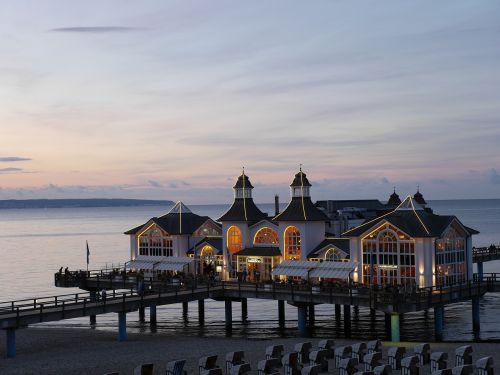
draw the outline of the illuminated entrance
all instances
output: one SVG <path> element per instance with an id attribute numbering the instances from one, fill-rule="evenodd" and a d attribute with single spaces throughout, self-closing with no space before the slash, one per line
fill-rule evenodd
<path id="1" fill-rule="evenodd" d="M 266 248 L 260 247 L 250 248 L 244 249 L 235 254 L 237 259 L 237 271 L 239 279 L 254 282 L 263 282 L 272 280 L 272 270 L 275 265 L 279 264 L 281 258 L 281 254 L 279 248 L 275 247 Z"/>

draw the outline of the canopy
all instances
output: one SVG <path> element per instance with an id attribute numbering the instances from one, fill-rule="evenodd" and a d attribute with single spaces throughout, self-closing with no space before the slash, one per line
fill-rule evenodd
<path id="1" fill-rule="evenodd" d="M 294 277 L 311 278 L 330 278 L 347 279 L 352 271 L 358 266 L 358 262 L 345 262 L 325 261 L 321 262 L 315 261 L 301 261 L 285 260 L 273 269 L 272 275 L 278 275 Z"/>
<path id="2" fill-rule="evenodd" d="M 147 259 L 143 259 L 139 258 L 126 263 L 126 268 L 133 269 L 158 270 L 178 271 L 182 271 L 185 266 L 193 262 L 193 258 L 185 257 L 170 257 L 158 261 Z"/>
<path id="3" fill-rule="evenodd" d="M 133 260 L 126 263 L 126 268 L 131 269 L 138 269 L 153 270 L 154 266 L 156 262 L 151 260 L 135 259 L 137 260 Z"/>
<path id="4" fill-rule="evenodd" d="M 186 265 L 188 265 L 194 261 L 194 259 L 193 258 L 185 257 L 169 257 L 165 260 L 163 260 L 155 264 L 154 270 L 159 270 L 178 271 L 182 271 Z"/>

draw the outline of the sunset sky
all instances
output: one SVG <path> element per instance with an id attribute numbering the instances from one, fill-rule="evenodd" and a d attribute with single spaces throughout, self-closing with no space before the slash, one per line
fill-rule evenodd
<path id="1" fill-rule="evenodd" d="M 226 203 L 231 200 L 234 181 L 244 165 L 255 187 L 254 194 L 258 202 L 271 202 L 275 192 L 287 197 L 289 184 L 301 164 L 313 184 L 313 199 L 387 198 L 395 185 L 400 195 L 413 194 L 418 184 L 426 199 L 475 198 L 500 198 L 500 1 L 428 1 L 170 1 L 61 1 L 18 0 L 2 2 L 0 19 L 0 199 L 116 197 L 182 200 L 188 203 Z"/>

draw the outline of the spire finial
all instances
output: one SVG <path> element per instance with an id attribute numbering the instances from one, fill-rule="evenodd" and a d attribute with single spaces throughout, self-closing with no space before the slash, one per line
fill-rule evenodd
<path id="1" fill-rule="evenodd" d="M 417 185 L 417 194 L 419 191 L 419 185 Z"/>
<path id="2" fill-rule="evenodd" d="M 395 189 L 396 189 L 394 185 L 393 190 L 393 192 L 396 193 Z"/>
<path id="3" fill-rule="evenodd" d="M 299 164 L 299 171 L 302 172 L 302 164 Z"/>
<path id="4" fill-rule="evenodd" d="M 245 175 L 245 168 L 246 167 L 242 166 L 242 175 Z"/>

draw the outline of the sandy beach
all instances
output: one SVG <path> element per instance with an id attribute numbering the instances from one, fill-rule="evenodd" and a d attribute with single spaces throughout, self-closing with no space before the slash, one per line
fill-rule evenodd
<path id="1" fill-rule="evenodd" d="M 132 374 L 134 367 L 141 363 L 155 363 L 155 374 L 164 374 L 166 361 L 183 358 L 187 359 L 187 374 L 197 374 L 197 359 L 204 355 L 219 354 L 218 364 L 222 367 L 226 351 L 244 350 L 246 359 L 250 362 L 255 373 L 258 360 L 263 359 L 266 346 L 276 343 L 284 344 L 286 350 L 291 350 L 296 342 L 311 341 L 316 344 L 320 339 L 280 338 L 269 340 L 251 340 L 231 338 L 209 338 L 189 336 L 169 336 L 159 333 L 151 334 L 143 333 L 129 334 L 128 342 L 117 342 L 117 333 L 87 329 L 30 328 L 17 331 L 17 357 L 13 359 L 5 359 L 5 331 L 0 332 L 0 374 L 102 374 L 112 371 L 118 371 L 122 374 Z M 500 370 L 500 343 L 472 343 L 474 360 L 487 355 L 495 358 L 496 372 Z M 432 351 L 448 351 L 450 365 L 454 365 L 454 349 L 463 343 L 432 343 L 431 347 Z M 335 341 L 337 346 L 357 342 L 353 340 L 339 340 Z M 402 343 L 401 345 L 411 349 L 416 343 Z M 383 342 L 385 351 L 392 343 Z M 425 366 L 422 373 L 429 373 L 429 366 Z"/>

